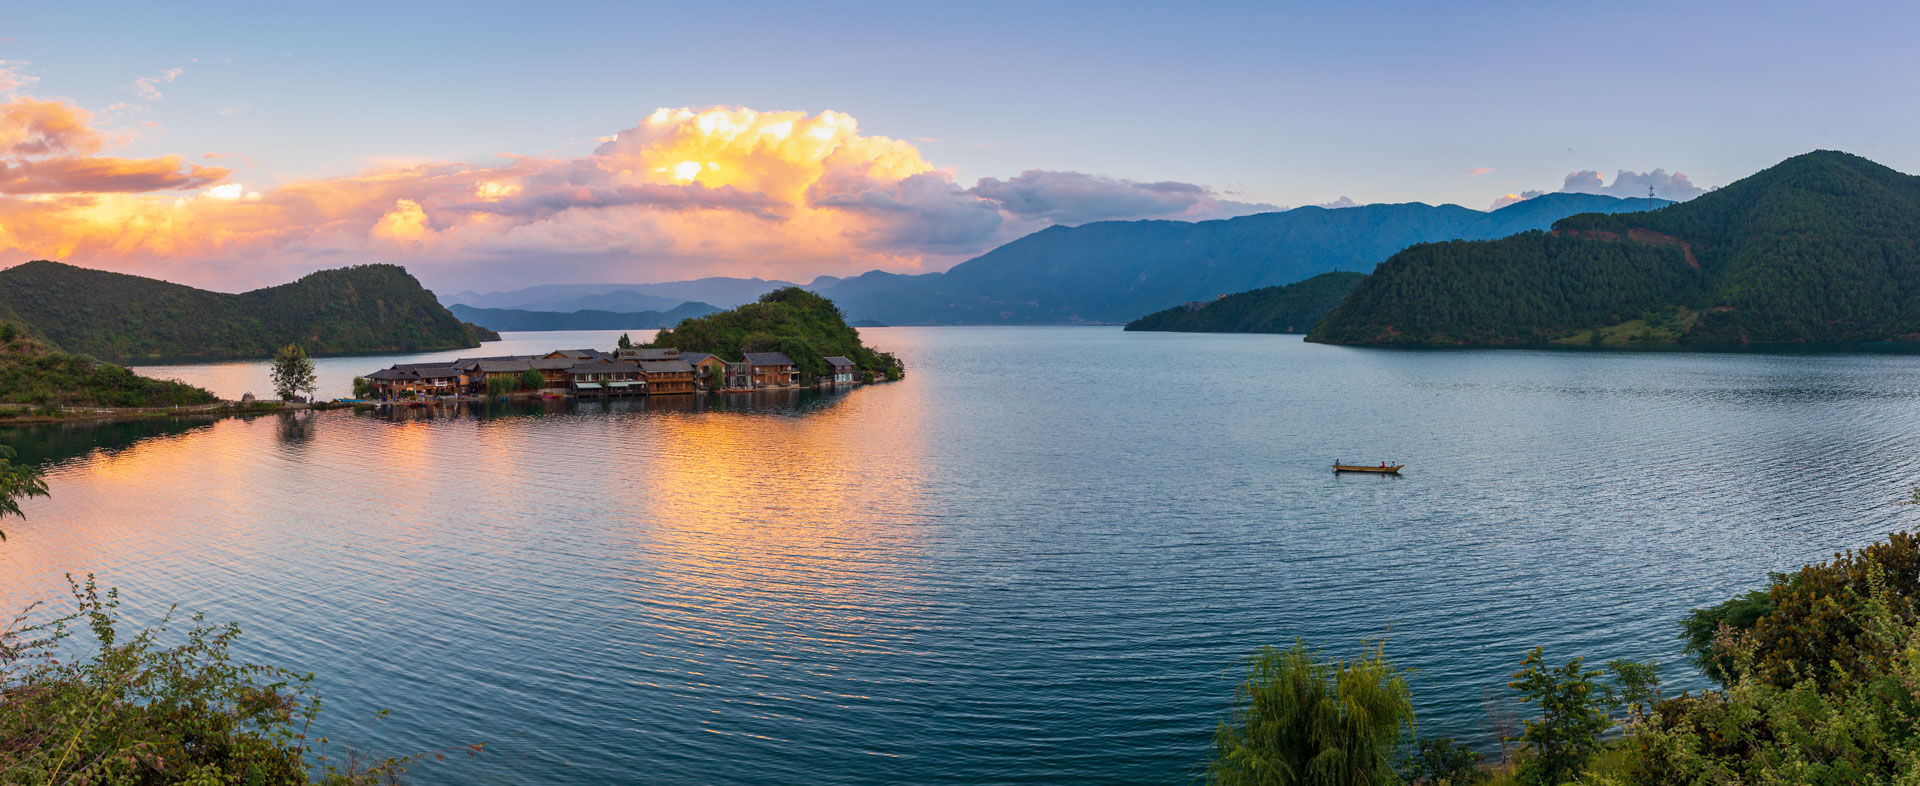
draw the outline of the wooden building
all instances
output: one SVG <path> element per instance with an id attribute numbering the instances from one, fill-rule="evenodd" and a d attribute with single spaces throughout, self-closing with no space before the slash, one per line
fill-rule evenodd
<path id="1" fill-rule="evenodd" d="M 646 393 L 650 396 L 694 393 L 696 389 L 693 366 L 678 358 L 670 360 L 644 361 L 638 364 L 641 377 L 644 381 Z"/>
<path id="2" fill-rule="evenodd" d="M 716 355 L 700 352 L 682 353 L 681 359 L 689 364 L 693 369 L 696 389 L 703 391 L 726 387 L 725 379 L 727 363 Z"/>
<path id="3" fill-rule="evenodd" d="M 765 352 L 763 353 L 744 353 L 744 360 L 751 368 L 753 388 L 790 386 L 799 383 L 799 375 L 791 358 L 781 352 Z"/>
<path id="4" fill-rule="evenodd" d="M 634 364 L 602 358 L 576 364 L 567 369 L 571 387 L 577 395 L 637 395 L 645 389 L 640 373 L 640 368 Z"/>
<path id="5" fill-rule="evenodd" d="M 858 368 L 856 363 L 850 359 L 842 356 L 830 356 L 823 359 L 830 366 L 830 373 L 826 382 L 834 385 L 851 384 L 857 381 Z"/>

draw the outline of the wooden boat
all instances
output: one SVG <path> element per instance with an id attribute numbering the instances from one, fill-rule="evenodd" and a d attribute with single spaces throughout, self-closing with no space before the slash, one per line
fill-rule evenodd
<path id="1" fill-rule="evenodd" d="M 1353 472 L 1397 475 L 1404 465 L 1346 465 L 1337 463 L 1333 465 L 1334 472 Z"/>

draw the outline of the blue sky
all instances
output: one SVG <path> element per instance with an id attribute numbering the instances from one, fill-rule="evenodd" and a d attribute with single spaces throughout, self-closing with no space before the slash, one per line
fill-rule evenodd
<path id="1" fill-rule="evenodd" d="M 1920 51 L 1909 40 L 1920 23 L 1916 4 L 1615 3 L 1089 4 L 551 4 L 137 4 L 110 11 L 73 4 L 14 4 L 0 21 L 0 57 L 36 79 L 29 92 L 91 110 L 96 125 L 123 128 L 116 156 L 239 154 L 218 160 L 251 190 L 400 163 L 491 160 L 498 154 L 577 158 L 660 107 L 745 107 L 764 112 L 833 110 L 857 119 L 859 134 L 904 140 L 961 186 L 1035 169 L 1201 185 L 1232 201 L 1301 206 L 1348 196 L 1360 202 L 1452 202 L 1483 209 L 1502 193 L 1557 189 L 1569 172 L 1665 169 L 1712 188 L 1811 148 L 1843 148 L 1908 172 L 1920 170 Z M 148 101 L 130 83 L 181 69 Z"/>

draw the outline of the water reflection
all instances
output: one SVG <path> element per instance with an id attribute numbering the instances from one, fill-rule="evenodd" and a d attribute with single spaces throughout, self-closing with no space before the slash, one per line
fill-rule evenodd
<path id="1" fill-rule="evenodd" d="M 215 417 L 167 417 L 115 422 L 89 422 L 38 424 L 0 428 L 0 443 L 14 447 L 18 451 L 20 463 L 41 466 L 55 464 L 88 454 L 96 450 L 110 453 L 124 449 L 146 439 L 169 437 L 212 426 Z"/>

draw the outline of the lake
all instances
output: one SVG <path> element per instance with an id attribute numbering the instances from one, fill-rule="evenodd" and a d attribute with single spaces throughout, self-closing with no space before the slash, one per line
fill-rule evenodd
<path id="1" fill-rule="evenodd" d="M 1304 344 L 1299 337 L 1124 333 L 1116 328 L 884 328 L 861 332 L 908 363 L 906 381 L 841 391 L 404 412 L 392 417 L 346 412 L 14 430 L 3 438 L 47 466 L 52 498 L 30 500 L 0 547 L 0 603 L 64 597 L 63 571 L 96 571 L 143 620 L 173 604 L 244 625 L 247 656 L 319 674 L 330 734 L 396 754 L 485 741 L 485 755 L 414 769 L 418 783 L 1182 783 L 1193 774 L 1232 695 L 1236 662 L 1259 646 L 1303 640 L 1343 656 L 1382 636 L 1390 655 L 1422 671 L 1414 686 L 1422 734 L 1491 743 L 1483 700 L 1498 696 L 1528 647 L 1543 645 L 1550 659 L 1659 659 L 1670 689 L 1704 685 L 1679 654 L 1677 618 L 1799 565 L 1915 525 L 1920 509 L 1896 506 L 1920 474 L 1920 356 L 1889 354 L 1754 354 L 1369 350 Z M 264 363 L 165 368 L 224 395 L 265 391 Z M 505 343 L 442 357 L 609 345 L 618 333 L 512 334 Z M 394 358 L 322 359 L 323 397 Z M 1406 462 L 1403 477 L 1332 475 L 1333 460 Z"/>

